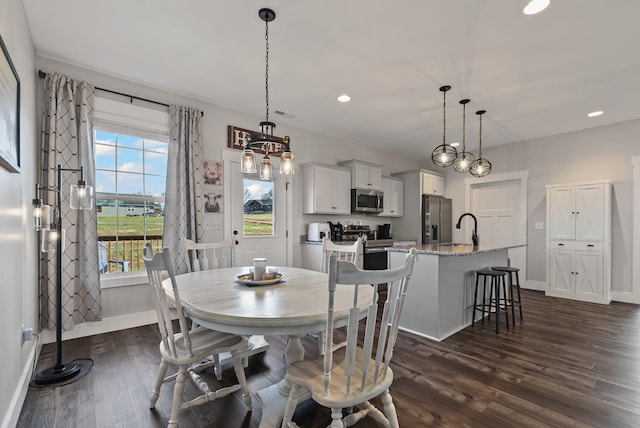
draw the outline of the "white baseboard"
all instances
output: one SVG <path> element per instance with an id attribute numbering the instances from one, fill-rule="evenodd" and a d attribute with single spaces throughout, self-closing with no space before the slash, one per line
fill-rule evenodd
<path id="1" fill-rule="evenodd" d="M 35 341 L 31 343 L 31 349 L 28 354 L 28 357 L 25 363 L 18 383 L 15 388 L 14 393 L 6 413 L 2 422 L 2 428 L 16 427 L 28 389 L 29 383 L 33 374 L 34 361 L 37 360 L 38 351 L 41 347 L 37 346 Z"/>
<path id="2" fill-rule="evenodd" d="M 634 296 L 632 292 L 613 291 L 612 289 L 611 294 L 611 300 L 613 301 L 627 303 L 636 303 L 634 300 Z"/>
<path id="3" fill-rule="evenodd" d="M 157 318 L 155 310 L 151 311 L 129 314 L 122 316 L 106 318 L 101 321 L 77 324 L 71 331 L 63 331 L 62 336 L 62 341 L 67 340 L 115 331 L 151 324 L 157 323 Z M 51 343 L 55 342 L 55 331 L 51 330 L 43 330 L 41 333 L 43 344 Z"/>
<path id="4" fill-rule="evenodd" d="M 543 281 L 538 281 L 526 280 L 524 284 L 521 285 L 521 288 L 540 291 L 546 291 L 547 289 L 547 283 Z"/>

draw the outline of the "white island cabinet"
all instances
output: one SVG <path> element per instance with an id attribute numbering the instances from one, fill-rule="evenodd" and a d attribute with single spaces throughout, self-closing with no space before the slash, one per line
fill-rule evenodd
<path id="1" fill-rule="evenodd" d="M 472 321 L 475 280 L 475 271 L 490 266 L 507 266 L 507 249 L 523 246 L 515 245 L 495 248 L 483 247 L 474 247 L 470 245 L 417 245 L 418 253 L 400 319 L 400 329 L 439 341 L 448 337 L 470 325 Z M 411 246 L 387 248 L 390 268 L 400 266 Z"/>

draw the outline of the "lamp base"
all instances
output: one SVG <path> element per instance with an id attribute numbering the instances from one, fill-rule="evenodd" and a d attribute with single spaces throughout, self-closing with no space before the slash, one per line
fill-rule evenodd
<path id="1" fill-rule="evenodd" d="M 90 359 L 79 359 L 66 363 L 65 363 L 48 368 L 36 374 L 30 382 L 30 386 L 37 387 L 56 386 L 63 385 L 74 382 L 83 377 L 90 371 L 94 361 Z"/>

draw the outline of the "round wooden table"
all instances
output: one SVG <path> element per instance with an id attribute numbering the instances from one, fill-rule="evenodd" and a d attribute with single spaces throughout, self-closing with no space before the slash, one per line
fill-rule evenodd
<path id="1" fill-rule="evenodd" d="M 236 334 L 287 335 L 289 339 L 285 349 L 285 360 L 287 364 L 304 359 L 304 349 L 300 340 L 301 335 L 325 330 L 328 304 L 328 274 L 304 269 L 287 267 L 277 268 L 284 275 L 283 281 L 271 285 L 251 286 L 240 284 L 235 281 L 238 276 L 249 272 L 249 267 L 234 267 L 189 273 L 175 276 L 184 310 L 189 317 L 199 324 L 215 330 Z M 280 425 L 290 387 L 284 380 L 260 391 L 256 395 L 263 411 L 260 427 L 276 427 Z M 352 286 L 338 286 L 335 295 L 334 324 L 338 327 L 346 325 L 348 309 L 352 306 L 353 291 Z M 372 302 L 373 289 L 369 284 L 359 285 L 358 304 L 363 314 Z M 167 283 L 167 291 L 172 287 Z"/>

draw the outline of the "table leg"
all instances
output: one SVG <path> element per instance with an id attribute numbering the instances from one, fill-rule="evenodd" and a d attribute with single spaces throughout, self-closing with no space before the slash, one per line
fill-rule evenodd
<path id="1" fill-rule="evenodd" d="M 275 428 L 280 426 L 291 387 L 291 385 L 284 379 L 278 383 L 261 390 L 255 395 L 262 408 L 262 416 L 259 428 Z M 289 336 L 287 344 L 285 348 L 285 362 L 289 365 L 304 358 L 304 348 L 301 342 L 299 334 L 294 336 Z M 306 394 L 299 398 L 299 402 L 310 398 L 310 394 Z"/>

